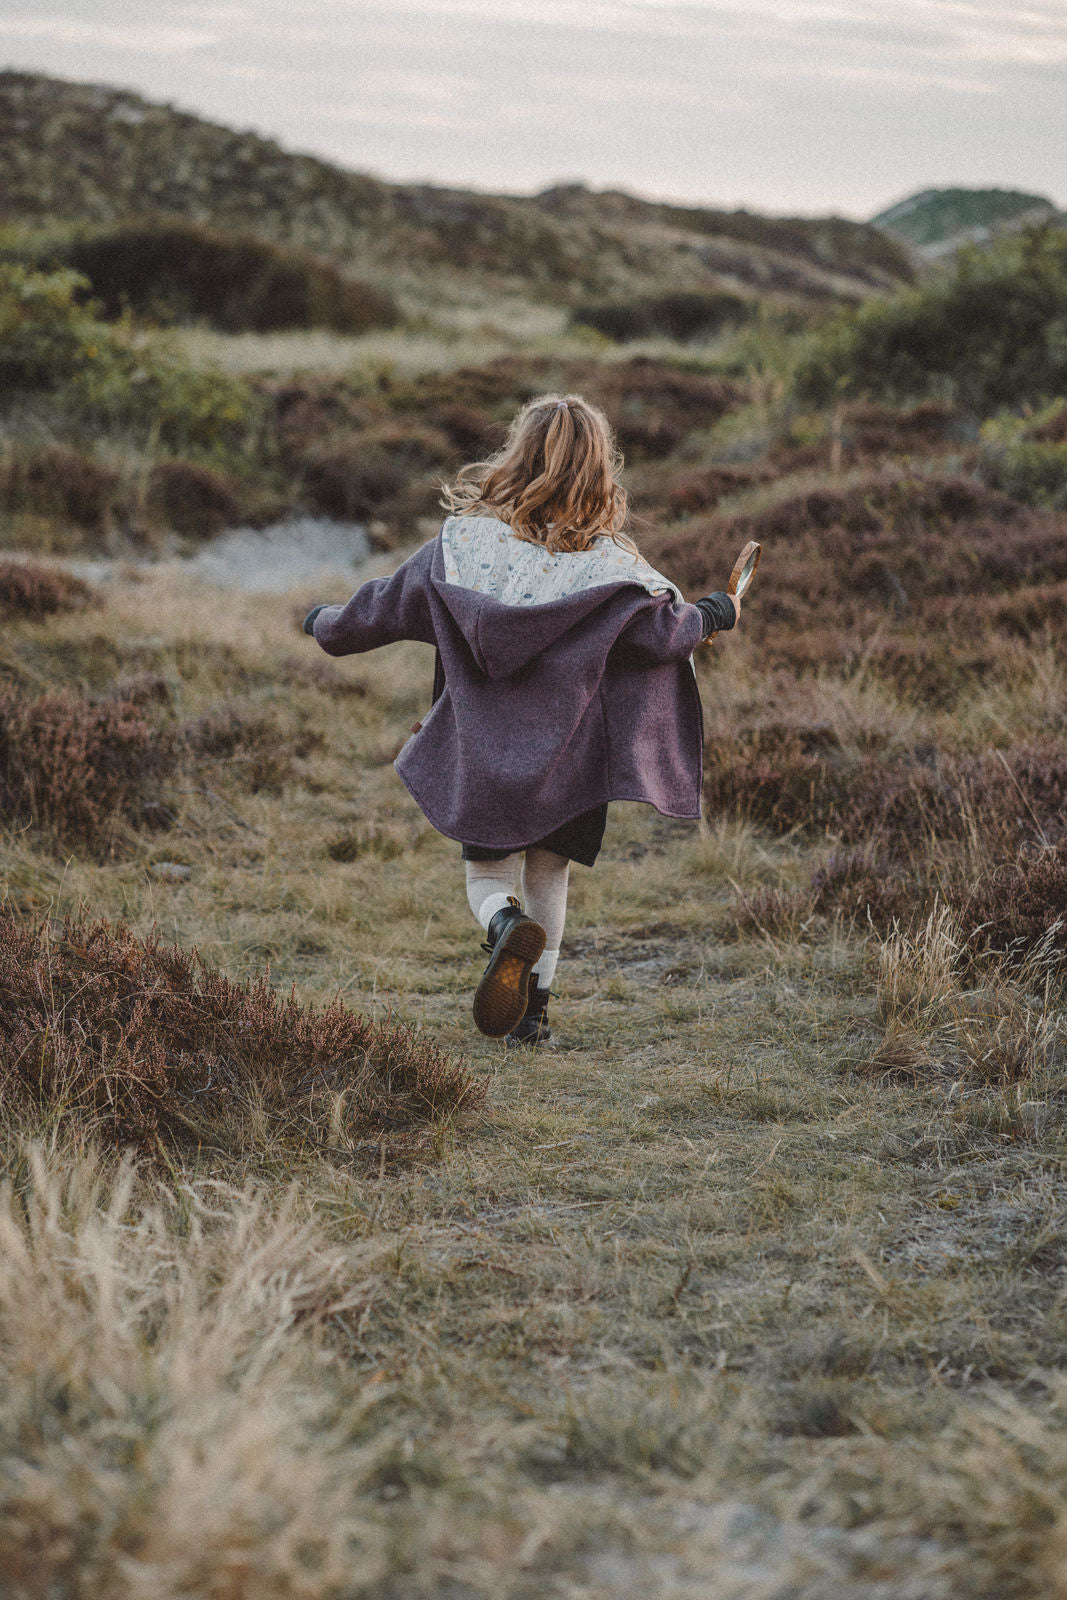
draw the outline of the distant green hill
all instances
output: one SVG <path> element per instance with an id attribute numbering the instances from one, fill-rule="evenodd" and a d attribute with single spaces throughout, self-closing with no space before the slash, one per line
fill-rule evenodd
<path id="1" fill-rule="evenodd" d="M 511 283 L 567 302 L 593 293 L 608 297 L 674 290 L 712 290 L 799 300 L 861 299 L 914 275 L 907 249 L 880 229 L 841 219 L 773 219 L 752 214 L 657 204 L 619 193 L 598 194 L 576 184 L 532 197 L 481 194 L 427 185 L 392 184 L 283 149 L 268 139 L 215 124 L 127 91 L 10 71 L 0 73 L 0 222 L 38 228 L 78 225 L 104 229 L 147 216 L 175 218 L 314 251 L 381 286 L 407 282 L 433 295 L 451 278 Z"/>
<path id="2" fill-rule="evenodd" d="M 995 188 L 983 189 L 947 188 L 921 191 L 899 202 L 871 219 L 871 223 L 927 254 L 939 254 L 966 241 L 983 243 L 996 234 L 1028 224 L 1051 221 L 1062 216 L 1048 197 L 1025 192 Z"/>

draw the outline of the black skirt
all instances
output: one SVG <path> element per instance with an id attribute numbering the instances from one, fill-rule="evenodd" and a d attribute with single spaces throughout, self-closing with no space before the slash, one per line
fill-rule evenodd
<path id="1" fill-rule="evenodd" d="M 547 836 L 509 850 L 488 848 L 464 844 L 461 853 L 463 861 L 500 861 L 517 851 L 532 848 L 543 848 L 587 867 L 593 867 L 601 848 L 607 817 L 607 805 L 603 804 L 578 815 Z"/>

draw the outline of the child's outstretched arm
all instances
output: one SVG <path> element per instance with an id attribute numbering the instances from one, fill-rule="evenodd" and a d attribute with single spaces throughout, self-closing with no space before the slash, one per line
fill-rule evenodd
<path id="1" fill-rule="evenodd" d="M 405 561 L 391 577 L 371 580 L 363 584 L 344 606 L 316 606 L 305 619 L 304 628 L 328 654 L 337 656 L 364 652 L 402 639 L 417 640 L 432 644 L 436 642 L 427 598 L 434 541 L 429 541 Z"/>
<path id="2" fill-rule="evenodd" d="M 698 644 L 715 632 L 728 630 L 735 625 L 737 611 L 733 597 L 717 591 L 693 604 L 675 602 L 666 597 L 642 609 L 620 636 L 619 642 L 658 662 L 681 661 L 691 655 Z"/>

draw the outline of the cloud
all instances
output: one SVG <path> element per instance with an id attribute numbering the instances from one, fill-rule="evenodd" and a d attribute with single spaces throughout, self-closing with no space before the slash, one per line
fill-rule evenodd
<path id="1" fill-rule="evenodd" d="M 114 27 L 72 18 L 39 18 L 18 17 L 0 21 L 0 39 L 23 40 L 77 47 L 84 46 L 166 54 L 213 48 L 222 43 L 225 36 L 216 28 L 182 28 L 159 23 L 142 23 Z"/>
<path id="2" fill-rule="evenodd" d="M 1011 183 L 1067 197 L 1067 142 L 1062 139 L 1062 108 L 1067 90 L 1067 4 L 1058 0 L 855 0 L 318 0 L 307 10 L 282 0 L 157 0 L 133 10 L 127 0 L 56 0 L 50 17 L 42 0 L 0 0 L 0 43 L 41 71 L 127 85 L 224 122 L 260 129 L 292 147 L 385 175 L 507 190 L 544 187 L 562 174 L 671 196 L 784 210 L 875 210 L 887 195 L 941 180 Z"/>

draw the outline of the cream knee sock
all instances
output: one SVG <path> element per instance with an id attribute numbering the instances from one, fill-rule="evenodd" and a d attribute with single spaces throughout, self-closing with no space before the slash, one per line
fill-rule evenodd
<path id="1" fill-rule="evenodd" d="M 520 855 L 516 852 L 499 861 L 469 861 L 465 863 L 468 902 L 475 917 L 487 932 L 491 918 L 506 905 L 515 892 L 520 866 Z"/>
<path id="2" fill-rule="evenodd" d="M 526 851 L 523 872 L 523 890 L 526 912 L 546 929 L 546 948 L 532 970 L 532 977 L 540 989 L 548 988 L 555 973 L 565 923 L 570 861 L 554 852 L 534 847 Z"/>

